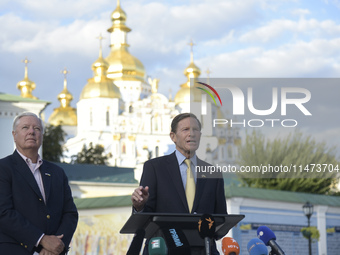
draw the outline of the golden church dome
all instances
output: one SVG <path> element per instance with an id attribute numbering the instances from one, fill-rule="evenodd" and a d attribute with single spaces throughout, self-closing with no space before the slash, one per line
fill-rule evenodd
<path id="1" fill-rule="evenodd" d="M 111 50 L 106 60 L 109 65 L 107 72 L 108 73 L 107 77 L 116 80 L 141 81 L 145 81 L 145 69 L 141 61 L 128 52 L 128 48 L 129 46 L 127 42 L 127 33 L 131 31 L 131 29 L 125 25 L 126 19 L 126 14 L 120 6 L 120 1 L 118 0 L 117 3 L 117 8 L 113 12 L 111 16 L 112 26 L 108 30 L 109 33 L 111 33 Z"/>
<path id="2" fill-rule="evenodd" d="M 92 70 L 98 74 L 98 72 L 102 72 L 103 73 L 107 71 L 109 65 L 108 64 L 101 55 L 100 55 L 98 59 L 92 64 Z"/>
<path id="3" fill-rule="evenodd" d="M 70 102 L 74 99 L 73 98 L 72 94 L 67 90 L 67 82 L 66 75 L 68 72 L 65 68 L 62 72 L 64 75 L 64 88 L 62 92 L 58 94 L 58 99 L 60 102 L 60 107 L 56 108 L 55 108 L 48 121 L 51 125 L 56 125 L 54 126 L 60 125 L 65 126 L 63 125 L 70 126 L 77 126 L 77 120 L 76 109 L 70 106 Z"/>
<path id="4" fill-rule="evenodd" d="M 191 62 L 188 67 L 184 70 L 184 75 L 189 78 L 198 78 L 200 76 L 201 72 L 201 70 L 193 63 L 195 62 Z"/>
<path id="5" fill-rule="evenodd" d="M 122 46 L 118 49 L 111 51 L 109 55 L 106 60 L 109 64 L 108 72 L 108 77 L 115 80 L 131 80 L 144 81 L 145 73 L 145 69 L 143 63 L 135 57 L 129 53 L 127 48 Z"/>
<path id="6" fill-rule="evenodd" d="M 180 89 L 176 94 L 174 100 L 175 104 L 177 105 L 181 103 L 189 103 L 190 101 L 190 87 L 185 83 L 186 84 L 182 84 Z"/>
<path id="7" fill-rule="evenodd" d="M 96 76 L 92 78 L 88 79 L 88 83 L 86 85 L 83 89 L 80 96 L 80 101 L 81 99 L 94 98 L 121 98 L 121 96 L 120 92 L 118 88 L 113 82 L 112 80 L 107 78 L 108 77 L 100 77 L 100 80 L 96 80 Z"/>
<path id="8" fill-rule="evenodd" d="M 57 125 L 68 126 L 77 126 L 77 120 L 76 109 L 72 107 L 69 106 L 64 108 L 60 107 L 55 109 L 49 118 L 48 122 L 52 125 L 57 126 Z"/>
<path id="9" fill-rule="evenodd" d="M 197 89 L 192 89 L 195 85 L 195 83 L 197 79 L 201 73 L 200 69 L 194 64 L 193 57 L 193 53 L 191 48 L 191 60 L 189 66 L 184 70 L 184 74 L 187 78 L 187 82 L 181 85 L 181 87 L 177 93 L 176 94 L 174 100 L 175 104 L 177 105 L 181 103 L 189 103 L 192 101 L 201 101 L 201 90 Z M 190 45 L 193 46 L 193 44 L 191 41 Z M 190 97 L 194 95 L 194 99 Z"/>
<path id="10" fill-rule="evenodd" d="M 192 82 L 196 84 L 189 85 L 186 83 L 182 84 L 180 89 L 176 94 L 174 100 L 175 104 L 177 105 L 183 103 L 197 102 L 201 102 L 202 98 L 202 90 L 196 88 L 197 84 L 195 82 L 196 79 L 195 78 Z M 208 95 L 207 100 L 210 100 L 210 98 Z"/>
<path id="11" fill-rule="evenodd" d="M 125 22 L 126 20 L 126 14 L 122 9 L 120 6 L 120 0 L 119 2 L 118 0 L 116 9 L 112 12 L 111 16 L 111 20 L 114 21 L 120 21 Z"/>
<path id="12" fill-rule="evenodd" d="M 23 80 L 17 83 L 17 87 L 21 92 L 21 96 L 25 98 L 30 98 L 37 99 L 36 97 L 32 95 L 32 90 L 34 90 L 36 86 L 37 85 L 26 77 Z"/>
<path id="13" fill-rule="evenodd" d="M 94 72 L 94 77 L 88 79 L 88 82 L 83 89 L 80 96 L 80 100 L 90 98 L 121 98 L 121 94 L 119 88 L 113 83 L 112 79 L 107 78 L 107 73 L 108 63 L 104 60 L 102 56 L 102 51 L 100 47 L 99 57 L 92 65 L 92 69 Z"/>
<path id="14" fill-rule="evenodd" d="M 21 96 L 25 98 L 29 98 L 36 99 L 38 98 L 32 95 L 32 91 L 36 88 L 36 84 L 30 80 L 28 78 L 28 69 L 27 65 L 30 61 L 26 58 L 22 61 L 25 63 L 25 74 L 24 79 L 17 83 L 17 87 L 21 92 Z"/>

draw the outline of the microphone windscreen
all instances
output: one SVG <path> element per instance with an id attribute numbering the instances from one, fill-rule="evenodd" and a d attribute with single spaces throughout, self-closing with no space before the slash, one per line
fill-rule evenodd
<path id="1" fill-rule="evenodd" d="M 198 229 L 200 237 L 204 239 L 206 237 L 212 238 L 214 236 L 216 227 L 215 221 L 213 217 L 211 215 L 207 214 L 203 214 L 199 221 L 198 222 Z"/>
<path id="2" fill-rule="evenodd" d="M 127 250 L 127 255 L 138 255 L 140 252 L 143 242 L 145 235 L 145 230 L 143 229 L 138 229 L 131 243 L 128 252 Z"/>
<path id="3" fill-rule="evenodd" d="M 265 244 L 261 239 L 257 238 L 252 238 L 247 245 L 247 249 L 250 255 L 268 255 L 268 250 Z"/>
<path id="4" fill-rule="evenodd" d="M 182 229 L 178 228 L 170 228 L 164 227 L 162 228 L 161 229 L 163 234 L 166 241 L 168 252 L 169 255 L 190 255 L 191 253 L 191 249 L 188 241 Z"/>
<path id="5" fill-rule="evenodd" d="M 149 255 L 166 255 L 168 254 L 168 250 L 164 239 L 161 237 L 153 237 L 155 238 L 151 238 L 149 242 L 148 249 Z"/>
<path id="6" fill-rule="evenodd" d="M 224 237 L 222 240 L 222 251 L 224 255 L 228 255 L 232 254 L 239 255 L 240 249 L 239 245 L 236 240 L 230 237 Z"/>
<path id="7" fill-rule="evenodd" d="M 257 230 L 257 234 L 258 238 L 260 238 L 268 247 L 270 239 L 271 240 L 276 240 L 276 237 L 274 233 L 271 229 L 266 226 L 260 226 Z"/>

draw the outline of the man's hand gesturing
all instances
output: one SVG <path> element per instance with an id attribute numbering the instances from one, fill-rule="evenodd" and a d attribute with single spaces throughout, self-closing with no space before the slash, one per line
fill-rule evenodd
<path id="1" fill-rule="evenodd" d="M 133 206 L 136 210 L 137 211 L 141 211 L 144 207 L 144 206 L 147 201 L 149 197 L 149 187 L 147 186 L 144 188 L 143 186 L 139 186 L 141 187 L 136 188 L 133 193 L 131 198 L 133 205 Z"/>

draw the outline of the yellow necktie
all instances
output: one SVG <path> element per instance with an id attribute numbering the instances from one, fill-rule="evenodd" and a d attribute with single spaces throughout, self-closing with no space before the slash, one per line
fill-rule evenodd
<path id="1" fill-rule="evenodd" d="M 186 159 L 185 162 L 188 167 L 187 170 L 187 179 L 185 191 L 188 204 L 189 210 L 189 212 L 191 212 L 193 205 L 195 194 L 195 182 L 193 174 L 191 170 L 191 163 L 190 159 Z"/>

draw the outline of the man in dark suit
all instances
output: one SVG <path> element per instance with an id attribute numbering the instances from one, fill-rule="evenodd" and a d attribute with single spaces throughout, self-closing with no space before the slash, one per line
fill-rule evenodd
<path id="1" fill-rule="evenodd" d="M 143 172 L 140 183 L 140 187 L 136 188 L 131 198 L 135 212 L 150 212 L 173 213 L 196 213 L 227 214 L 223 178 L 202 178 L 203 176 L 195 171 L 195 166 L 207 166 L 209 164 L 197 158 L 195 153 L 199 146 L 201 134 L 201 125 L 196 116 L 190 113 L 184 113 L 177 116 L 172 120 L 170 137 L 176 146 L 176 151 L 169 155 L 149 160 L 144 165 Z M 191 196 L 188 192 L 188 186 L 194 186 Z M 219 254 L 214 244 L 212 250 L 212 254 Z"/>
<path id="2" fill-rule="evenodd" d="M 54 164 L 42 160 L 38 153 L 38 151 L 42 143 L 43 133 L 43 125 L 41 120 L 37 115 L 27 112 L 21 114 L 15 118 L 12 132 L 16 148 L 13 154 L 0 160 L 0 254 L 4 254 L 27 255 L 32 254 L 49 255 L 66 254 L 72 237 L 77 225 L 78 215 L 71 193 L 67 178 L 63 170 Z"/>

